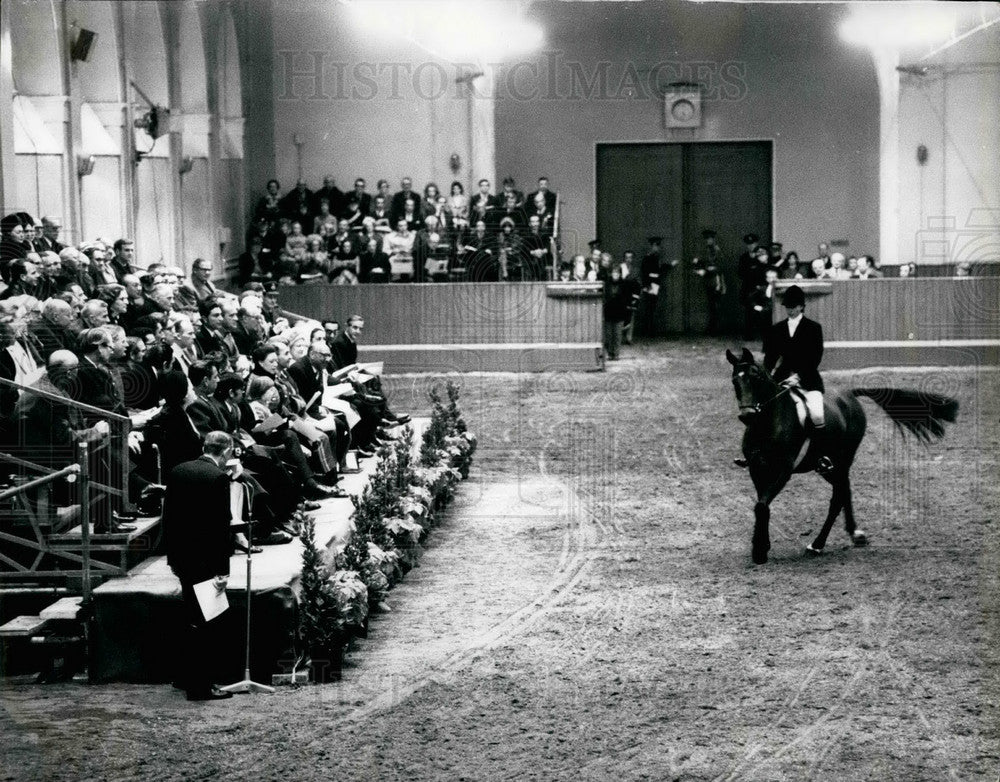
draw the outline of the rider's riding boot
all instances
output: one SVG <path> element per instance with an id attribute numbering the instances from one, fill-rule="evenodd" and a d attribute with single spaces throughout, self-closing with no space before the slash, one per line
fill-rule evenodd
<path id="1" fill-rule="evenodd" d="M 831 472 L 834 468 L 834 464 L 832 458 L 827 454 L 821 452 L 825 450 L 825 424 L 818 424 L 809 421 L 809 436 L 813 439 L 814 445 L 821 453 L 817 461 L 816 472 L 821 475 L 825 475 Z"/>
<path id="2" fill-rule="evenodd" d="M 733 463 L 737 466 L 741 468 L 746 468 L 748 465 L 748 460 L 741 457 L 733 459 Z"/>

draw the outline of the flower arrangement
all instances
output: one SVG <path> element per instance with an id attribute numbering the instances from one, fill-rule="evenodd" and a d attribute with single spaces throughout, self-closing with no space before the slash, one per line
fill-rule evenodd
<path id="1" fill-rule="evenodd" d="M 469 432 L 458 405 L 459 388 L 450 381 L 446 384 L 447 405 L 436 388 L 428 392 L 432 405 L 431 422 L 422 435 L 418 464 L 414 459 L 414 431 L 407 425 L 395 441 L 379 447 L 377 468 L 360 497 L 354 499 L 353 531 L 343 549 L 328 563 L 315 546 L 315 526 L 311 517 L 298 518 L 304 550 L 300 607 L 300 635 L 308 650 L 335 647 L 341 651 L 346 633 L 366 634 L 368 614 L 373 610 L 385 610 L 388 591 L 411 568 L 418 564 L 422 541 L 433 526 L 437 515 L 452 500 L 457 482 L 468 477 L 476 447 L 476 437 Z"/>
<path id="2" fill-rule="evenodd" d="M 344 625 L 339 598 L 331 582 L 329 568 L 315 543 L 315 523 L 313 517 L 306 516 L 302 520 L 300 538 L 303 545 L 301 584 L 301 595 L 299 607 L 299 628 L 300 638 L 312 662 L 314 669 L 314 680 L 328 680 L 339 676 L 339 662 L 342 652 L 342 632 Z M 333 667 L 326 664 L 333 662 Z"/>
<path id="3" fill-rule="evenodd" d="M 338 614 L 344 627 L 348 629 L 364 627 L 368 614 L 368 599 L 367 588 L 357 571 L 351 570 L 337 570 L 329 577 L 329 583 L 336 599 Z"/>

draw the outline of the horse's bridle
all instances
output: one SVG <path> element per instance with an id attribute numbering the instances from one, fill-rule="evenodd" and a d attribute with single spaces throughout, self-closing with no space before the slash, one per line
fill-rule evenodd
<path id="1" fill-rule="evenodd" d="M 764 408 L 771 404 L 780 397 L 787 393 L 791 390 L 792 386 L 783 385 L 779 391 L 767 400 L 757 403 L 752 406 L 741 406 L 740 409 L 741 414 L 748 412 L 755 414 L 761 413 Z"/>

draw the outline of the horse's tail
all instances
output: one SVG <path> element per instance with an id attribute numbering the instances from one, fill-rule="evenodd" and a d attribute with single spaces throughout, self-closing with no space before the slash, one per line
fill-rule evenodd
<path id="1" fill-rule="evenodd" d="M 906 389 L 879 387 L 851 389 L 854 396 L 868 397 L 882 408 L 899 429 L 910 432 L 923 442 L 936 441 L 944 435 L 946 423 L 955 423 L 959 406 L 957 399 L 937 394 Z"/>

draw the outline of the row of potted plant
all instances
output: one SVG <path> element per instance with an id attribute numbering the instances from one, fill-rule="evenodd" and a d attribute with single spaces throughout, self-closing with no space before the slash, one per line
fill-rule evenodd
<path id="1" fill-rule="evenodd" d="M 457 483 L 469 475 L 477 440 L 468 430 L 458 404 L 459 388 L 449 380 L 446 385 L 446 403 L 435 386 L 429 393 L 432 409 L 431 422 L 422 435 L 418 461 L 414 459 L 414 431 L 407 425 L 399 438 L 380 447 L 376 470 L 360 497 L 354 499 L 353 531 L 340 552 L 320 551 L 316 545 L 314 521 L 308 516 L 302 523 L 303 560 L 299 609 L 299 639 L 311 663 L 313 681 L 328 681 L 338 679 L 342 654 L 351 637 L 367 635 L 368 613 L 385 610 L 388 591 L 418 562 L 423 541 L 436 522 L 437 517 L 453 498 Z"/>

